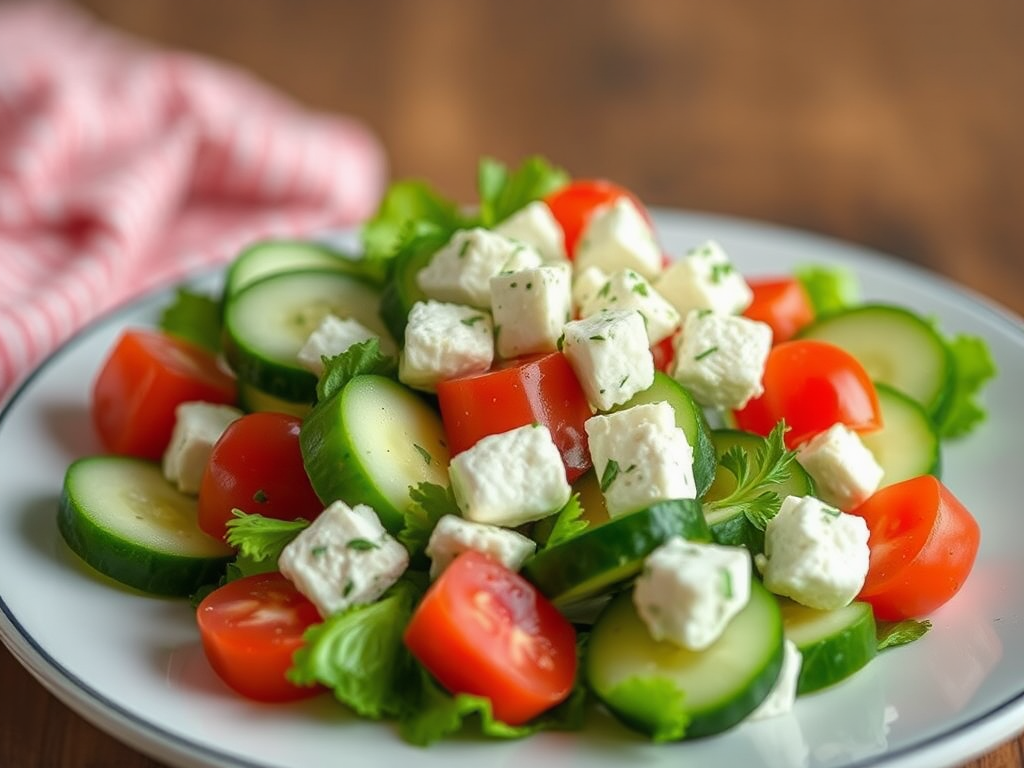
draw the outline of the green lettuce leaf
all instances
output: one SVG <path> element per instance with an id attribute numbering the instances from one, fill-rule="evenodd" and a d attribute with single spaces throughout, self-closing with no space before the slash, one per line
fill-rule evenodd
<path id="1" fill-rule="evenodd" d="M 221 315 L 219 302 L 212 297 L 196 292 L 184 287 L 178 287 L 174 301 L 164 309 L 159 321 L 159 328 L 169 334 L 186 340 L 215 353 L 220 352 L 221 336 Z"/>
<path id="2" fill-rule="evenodd" d="M 879 651 L 889 648 L 914 642 L 922 637 L 931 629 L 932 625 L 930 621 L 905 620 L 898 622 L 878 622 L 876 627 L 877 647 Z"/>
<path id="3" fill-rule="evenodd" d="M 819 265 L 808 265 L 795 268 L 795 275 L 803 286 L 810 300 L 816 316 L 823 315 L 849 307 L 859 303 L 860 290 L 858 281 L 854 273 L 842 267 L 827 267 Z"/>
<path id="4" fill-rule="evenodd" d="M 396 535 L 397 540 L 406 547 L 410 555 L 412 566 L 420 568 L 429 565 L 423 553 L 435 526 L 440 518 L 448 514 L 461 516 L 453 494 L 450 488 L 427 482 L 422 482 L 410 488 L 410 498 L 412 502 L 405 512 L 403 529 Z"/>
<path id="5" fill-rule="evenodd" d="M 309 526 L 309 521 L 302 519 L 289 521 L 265 517 L 258 514 L 248 514 L 238 509 L 232 509 L 233 519 L 227 522 L 227 544 L 237 548 L 239 554 L 258 562 L 269 560 L 276 561 L 283 549 L 303 530 Z"/>
<path id="6" fill-rule="evenodd" d="M 986 412 L 979 402 L 979 396 L 985 384 L 996 374 L 997 370 L 985 340 L 975 336 L 962 334 L 946 340 L 947 345 L 954 363 L 955 375 L 952 398 L 944 411 L 938 426 L 940 436 L 944 438 L 957 438 L 965 436 L 986 418 Z"/>
<path id="7" fill-rule="evenodd" d="M 578 493 L 571 496 L 569 500 L 558 513 L 539 522 L 534 530 L 535 536 L 544 547 L 551 547 L 568 540 L 578 535 L 588 528 L 589 522 L 581 517 L 584 511 Z"/>
<path id="8" fill-rule="evenodd" d="M 342 389 L 351 379 L 358 375 L 375 374 L 394 378 L 397 372 L 397 362 L 395 358 L 381 352 L 378 338 L 373 338 L 362 342 L 356 343 L 340 354 L 332 357 L 324 357 L 324 371 L 317 383 L 317 401 L 325 401 Z"/>
<path id="9" fill-rule="evenodd" d="M 415 179 L 393 183 L 387 191 L 375 215 L 364 224 L 361 236 L 366 259 L 391 259 L 407 240 L 425 231 L 436 229 L 450 234 L 466 224 L 455 203 L 444 198 L 427 183 Z"/>
<path id="10" fill-rule="evenodd" d="M 550 164 L 542 157 L 532 156 L 523 161 L 517 169 L 511 172 L 501 163 L 491 158 L 482 158 L 478 171 L 478 190 L 480 201 L 480 225 L 492 228 L 531 202 L 542 198 L 568 183 L 570 177 L 565 171 Z"/>

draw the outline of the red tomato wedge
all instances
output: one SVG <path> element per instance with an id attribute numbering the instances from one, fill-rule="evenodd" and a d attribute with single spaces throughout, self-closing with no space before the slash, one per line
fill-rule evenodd
<path id="1" fill-rule="evenodd" d="M 449 693 L 465 693 L 490 698 L 495 718 L 512 725 L 521 724 L 563 701 L 573 689 L 577 665 L 574 628 L 563 615 L 526 580 L 480 552 L 469 550 L 458 555 L 430 587 L 405 629 L 404 641 L 412 653 Z"/>
<path id="2" fill-rule="evenodd" d="M 652 355 L 656 369 L 665 373 L 671 374 L 675 356 L 675 334 L 660 341 L 651 348 Z"/>
<path id="3" fill-rule="evenodd" d="M 114 346 L 94 383 L 92 397 L 92 419 L 106 450 L 152 460 L 160 459 L 170 441 L 175 422 L 175 409 L 180 403 L 197 400 L 220 404 L 233 404 L 236 398 L 236 381 L 220 368 L 213 354 L 189 342 L 151 330 L 133 329 L 125 332 Z"/>
<path id="4" fill-rule="evenodd" d="M 801 329 L 814 319 L 814 309 L 801 282 L 797 278 L 784 277 L 782 278 L 755 278 L 747 281 L 753 293 L 753 301 L 743 314 L 748 318 L 766 323 L 772 328 L 774 344 L 790 340 Z"/>
<path id="5" fill-rule="evenodd" d="M 555 352 L 500 362 L 492 371 L 439 382 L 437 388 L 438 400 L 451 456 L 471 447 L 483 437 L 535 423 L 547 426 L 560 452 L 570 484 L 591 467 L 584 422 L 591 416 L 589 404 L 574 372 L 562 353 Z"/>
<path id="6" fill-rule="evenodd" d="M 979 526 L 971 514 L 940 480 L 930 475 L 923 475 L 882 488 L 851 512 L 864 518 L 868 526 L 870 557 L 868 574 L 859 597 L 872 605 L 878 619 L 892 621 L 928 615 L 952 598 L 964 583 L 973 567 L 980 541 Z"/>
<path id="7" fill-rule="evenodd" d="M 851 355 L 837 346 L 822 341 L 800 339 L 776 344 L 769 353 L 763 378 L 764 393 L 734 414 L 738 428 L 767 436 L 780 419 L 785 419 L 788 429 L 784 440 L 788 448 L 793 449 L 836 423 L 842 423 L 857 432 L 869 432 L 881 428 L 882 420 L 877 395 L 873 383 L 861 364 Z"/>
<path id="8" fill-rule="evenodd" d="M 575 180 L 544 198 L 553 215 L 560 225 L 564 234 L 566 253 L 571 260 L 574 256 L 576 244 L 594 210 L 600 207 L 611 203 L 624 196 L 628 196 L 650 223 L 650 216 L 641 202 L 633 193 L 623 187 L 605 180 Z"/>
<path id="9" fill-rule="evenodd" d="M 314 491 L 304 467 L 299 442 L 300 419 L 286 414 L 270 412 L 255 412 L 244 416 L 229 425 L 214 447 L 201 482 L 198 501 L 198 525 L 204 532 L 217 538 L 225 538 L 227 522 L 233 519 L 232 509 L 238 508 L 247 513 L 285 520 L 303 518 L 312 521 L 325 507 Z"/>
<path id="10" fill-rule="evenodd" d="M 321 692 L 324 688 L 293 685 L 285 676 L 292 663 L 292 655 L 302 644 L 304 631 L 321 620 L 318 611 L 284 576 L 275 572 L 250 576 L 230 582 L 211 593 L 199 604 L 196 616 L 203 649 L 212 668 L 225 683 L 247 698 L 268 702 L 279 702 L 305 698 Z"/>

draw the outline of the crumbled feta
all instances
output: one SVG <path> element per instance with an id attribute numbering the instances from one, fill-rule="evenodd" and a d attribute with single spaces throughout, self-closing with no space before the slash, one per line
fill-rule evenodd
<path id="1" fill-rule="evenodd" d="M 465 520 L 454 515 L 445 515 L 438 520 L 430 537 L 425 552 L 431 559 L 430 578 L 436 578 L 458 554 L 470 549 L 483 553 L 500 562 L 512 571 L 518 571 L 526 559 L 536 551 L 535 541 L 513 530 L 498 526 Z"/>
<path id="2" fill-rule="evenodd" d="M 592 266 L 576 273 L 572 285 L 572 294 L 573 310 L 577 316 L 581 317 L 588 313 L 584 312 L 584 308 L 589 306 L 598 293 L 608 280 L 608 275 L 600 268 Z"/>
<path id="3" fill-rule="evenodd" d="M 637 207 L 628 197 L 624 196 L 613 202 L 594 211 L 582 231 L 575 249 L 575 268 L 581 271 L 593 265 L 609 273 L 626 268 L 633 269 L 650 280 L 659 274 L 662 268 L 662 251 L 656 240 L 651 226 Z"/>
<path id="4" fill-rule="evenodd" d="M 674 341 L 675 351 L 673 377 L 687 388 L 701 405 L 726 409 L 741 409 L 752 398 L 760 395 L 763 391 L 762 378 L 772 342 L 772 329 L 765 323 L 738 316 L 722 315 L 705 310 L 691 310 L 686 317 L 682 332 Z"/>
<path id="5" fill-rule="evenodd" d="M 490 278 L 504 270 L 512 270 L 541 265 L 543 259 L 534 248 L 487 229 L 475 228 L 456 232 L 447 243 L 433 255 L 428 265 L 417 274 L 417 284 L 429 299 L 486 309 L 490 307 Z"/>
<path id="6" fill-rule="evenodd" d="M 486 436 L 471 447 L 452 458 L 449 469 L 453 493 L 463 516 L 471 521 L 511 527 L 543 518 L 561 509 L 568 501 L 571 493 L 560 454 L 547 427 L 539 424 L 523 426 L 503 433 Z"/>
<path id="7" fill-rule="evenodd" d="M 752 720 L 759 720 L 783 715 L 791 712 L 796 699 L 799 674 L 802 664 L 802 656 L 795 643 L 788 639 L 784 639 L 784 651 L 782 667 L 774 685 L 768 695 L 748 717 Z"/>
<path id="8" fill-rule="evenodd" d="M 571 307 L 570 268 L 568 263 L 536 267 L 512 272 L 504 272 L 491 278 L 492 311 L 498 355 L 509 358 L 531 353 L 555 351 L 564 325 L 570 319 Z"/>
<path id="9" fill-rule="evenodd" d="M 757 555 L 756 563 L 762 575 L 765 588 L 809 607 L 824 610 L 837 609 L 850 603 L 860 591 L 867 573 L 869 559 L 868 540 L 869 531 L 863 518 L 842 512 L 811 496 L 798 497 L 790 496 L 783 501 L 780 511 L 768 521 L 765 531 L 764 555 Z"/>
<path id="10" fill-rule="evenodd" d="M 484 372 L 490 367 L 494 356 L 493 324 L 489 312 L 471 307 L 428 300 L 414 304 L 409 315 L 405 331 L 405 344 L 399 359 L 399 379 L 409 386 L 433 392 L 438 382 L 467 374 Z"/>
<path id="11" fill-rule="evenodd" d="M 696 487 L 693 474 L 693 452 L 682 429 L 676 426 L 674 409 L 665 401 L 637 405 L 621 411 L 591 417 L 584 424 L 594 468 L 604 495 L 608 514 L 613 517 L 643 508 L 660 501 L 696 497 Z"/>
<path id="12" fill-rule="evenodd" d="M 408 554 L 406 548 L 387 533 L 373 509 L 365 505 L 350 507 L 342 501 L 336 501 L 328 507 L 281 552 L 277 567 L 317 608 L 323 618 L 355 605 L 371 603 L 381 596 L 402 575 L 408 564 Z"/>
<path id="13" fill-rule="evenodd" d="M 856 433 L 840 422 L 797 448 L 797 460 L 813 479 L 819 496 L 824 501 L 847 511 L 856 507 L 874 493 L 880 485 L 884 471 Z"/>
<path id="14" fill-rule="evenodd" d="M 296 356 L 300 364 L 318 376 L 324 372 L 323 357 L 329 358 L 341 354 L 355 344 L 380 337 L 376 333 L 367 328 L 354 318 L 341 318 L 332 314 L 327 314 L 311 334 Z"/>
<path id="15" fill-rule="evenodd" d="M 642 571 L 636 580 L 633 597 L 638 614 L 655 640 L 665 640 L 695 651 L 706 649 L 720 637 L 728 624 L 746 605 L 750 598 L 751 580 L 751 564 L 749 552 L 745 548 L 691 542 L 677 536 L 657 548 L 645 559 Z"/>
<path id="16" fill-rule="evenodd" d="M 594 292 L 580 293 L 581 297 L 580 315 L 585 317 L 600 311 L 610 309 L 637 310 L 644 319 L 650 345 L 654 345 L 673 334 L 680 324 L 681 318 L 676 309 L 661 296 L 642 275 L 631 269 L 624 269 L 611 274 Z"/>
<path id="17" fill-rule="evenodd" d="M 591 405 L 600 410 L 607 410 L 630 399 L 635 394 L 651 386 L 654 378 L 654 367 L 643 319 L 635 310 L 609 310 L 567 323 L 564 328 L 563 351 L 575 372 Z"/>
<path id="18" fill-rule="evenodd" d="M 545 261 L 567 261 L 563 231 L 546 202 L 537 200 L 528 204 L 494 227 L 494 231 L 511 239 L 525 243 L 537 250 Z"/>
<path id="19" fill-rule="evenodd" d="M 654 287 L 684 316 L 694 309 L 709 309 L 720 314 L 740 314 L 749 306 L 753 298 L 752 291 L 741 274 L 733 266 L 727 255 L 715 241 L 709 241 L 689 251 L 684 257 L 671 264 L 654 282 Z"/>
<path id="20" fill-rule="evenodd" d="M 163 474 L 168 481 L 176 485 L 181 492 L 189 494 L 198 493 L 213 447 L 230 423 L 241 417 L 243 413 L 237 408 L 197 401 L 190 401 L 178 405 L 175 410 L 175 422 L 170 441 L 163 457 Z"/>

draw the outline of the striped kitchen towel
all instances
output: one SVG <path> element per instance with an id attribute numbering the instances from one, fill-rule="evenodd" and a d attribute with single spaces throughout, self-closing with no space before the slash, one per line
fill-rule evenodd
<path id="1" fill-rule="evenodd" d="M 310 113 L 234 68 L 195 55 L 157 50 L 110 30 L 62 3 L 0 3 L 0 401 L 20 377 L 91 318 L 155 286 L 165 284 L 203 266 L 227 261 L 248 242 L 269 236 L 291 236 L 354 223 L 371 213 L 382 191 L 386 166 L 381 146 L 365 126 L 347 117 Z"/>

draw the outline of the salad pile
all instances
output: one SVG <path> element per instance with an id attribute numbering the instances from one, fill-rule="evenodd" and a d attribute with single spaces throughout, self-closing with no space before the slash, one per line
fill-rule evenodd
<path id="1" fill-rule="evenodd" d="M 345 254 L 317 241 L 261 241 L 237 256 L 215 297 L 181 288 L 156 329 L 131 328 L 120 337 L 93 383 L 92 416 L 106 453 L 77 460 L 67 470 L 58 518 L 61 536 L 93 569 L 148 594 L 192 598 L 199 637 L 213 670 L 242 697 L 283 702 L 328 692 L 361 717 L 394 721 L 405 740 L 424 745 L 458 731 L 470 719 L 485 735 L 501 737 L 581 727 L 588 707 L 598 704 L 657 742 L 694 738 L 789 711 L 795 699 L 849 678 L 883 649 L 916 640 L 968 577 L 980 542 L 977 522 L 940 479 L 942 442 L 968 433 L 985 419 L 977 396 L 995 370 L 983 339 L 948 335 L 911 308 L 859 301 L 853 275 L 811 264 L 794 274 L 740 275 L 719 243 L 697 243 L 685 254 L 663 254 L 651 215 L 634 193 L 608 181 L 574 179 L 539 157 L 512 169 L 486 158 L 479 167 L 479 201 L 468 210 L 420 181 L 396 182 L 361 231 L 362 252 Z"/>

